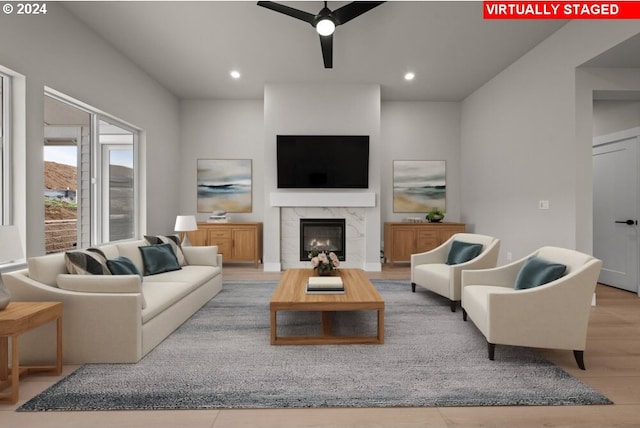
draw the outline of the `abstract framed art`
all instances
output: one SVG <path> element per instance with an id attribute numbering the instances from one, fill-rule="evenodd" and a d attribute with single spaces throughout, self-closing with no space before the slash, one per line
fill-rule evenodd
<path id="1" fill-rule="evenodd" d="M 393 160 L 393 212 L 404 213 L 425 213 L 434 208 L 438 208 L 446 212 L 446 161 L 415 161 Z"/>
<path id="2" fill-rule="evenodd" d="M 252 212 L 252 159 L 198 159 L 197 164 L 197 211 L 211 213 L 215 211 L 224 211 L 228 213 L 245 213 Z"/>

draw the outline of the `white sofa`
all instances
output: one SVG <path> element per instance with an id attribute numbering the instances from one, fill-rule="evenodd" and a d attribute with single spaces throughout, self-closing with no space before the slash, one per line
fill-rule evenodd
<path id="1" fill-rule="evenodd" d="M 65 364 L 102 363 L 134 363 L 142 358 L 213 297 L 222 290 L 222 259 L 215 246 L 205 247 L 184 247 L 183 251 L 187 264 L 179 270 L 141 277 L 137 275 L 68 275 L 63 252 L 29 259 L 27 269 L 3 274 L 2 278 L 14 301 L 58 301 L 63 303 L 63 360 Z M 55 326 L 51 323 L 20 337 L 21 362 L 36 364 L 48 363 L 55 358 Z M 143 260 L 138 246 L 149 245 L 145 239 L 98 246 L 110 260 L 122 255 L 132 260 L 140 272 L 143 272 Z"/>

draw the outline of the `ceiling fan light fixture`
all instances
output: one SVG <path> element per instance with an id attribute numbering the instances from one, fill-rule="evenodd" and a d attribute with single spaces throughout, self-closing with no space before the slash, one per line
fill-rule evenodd
<path id="1" fill-rule="evenodd" d="M 330 17 L 325 17 L 321 19 L 316 23 L 316 31 L 322 36 L 327 36 L 331 35 L 335 31 L 335 27 L 336 27 L 335 23 Z"/>
<path id="2" fill-rule="evenodd" d="M 324 6 L 317 15 L 311 13 L 278 3 L 270 1 L 258 1 L 258 6 L 263 7 L 305 22 L 311 25 L 320 36 L 320 42 L 325 70 L 333 68 L 333 34 L 337 26 L 342 25 L 352 20 L 385 2 L 383 1 L 354 1 L 340 7 L 333 12 L 327 7 L 328 2 L 324 0 Z"/>

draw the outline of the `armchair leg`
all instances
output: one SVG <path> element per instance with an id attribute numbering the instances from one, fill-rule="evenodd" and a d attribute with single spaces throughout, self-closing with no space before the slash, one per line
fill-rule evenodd
<path id="1" fill-rule="evenodd" d="M 416 290 L 416 284 L 412 282 L 411 285 L 412 289 L 412 293 L 413 291 L 415 294 Z"/>
<path id="2" fill-rule="evenodd" d="M 494 360 L 495 350 L 495 344 L 487 342 L 488 344 L 488 358 L 493 361 Z"/>
<path id="3" fill-rule="evenodd" d="M 465 321 L 466 323 L 467 319 L 467 313 L 465 309 L 463 308 L 462 307 L 463 315 L 463 321 Z"/>
<path id="4" fill-rule="evenodd" d="M 581 370 L 587 370 L 585 369 L 584 360 L 584 351 L 574 350 L 573 353 L 578 366 Z"/>
<path id="5" fill-rule="evenodd" d="M 452 300 L 451 299 L 450 304 L 451 312 L 456 312 L 456 310 L 457 302 Z"/>

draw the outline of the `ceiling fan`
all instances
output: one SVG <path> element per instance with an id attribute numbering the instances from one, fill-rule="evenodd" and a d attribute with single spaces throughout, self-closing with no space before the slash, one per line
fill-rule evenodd
<path id="1" fill-rule="evenodd" d="M 258 1 L 258 5 L 292 17 L 306 22 L 315 28 L 319 35 L 325 68 L 332 68 L 333 64 L 332 56 L 333 52 L 333 33 L 336 27 L 345 23 L 384 3 L 384 1 L 374 2 L 363 2 L 355 1 L 348 4 L 333 11 L 328 8 L 326 0 L 321 11 L 316 15 L 274 2 L 268 1 Z"/>

